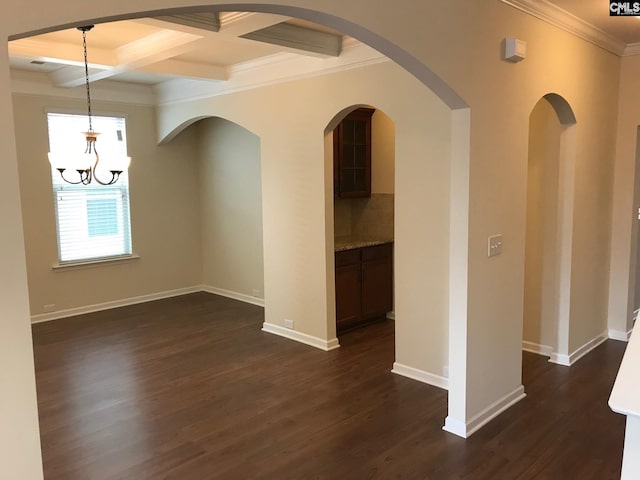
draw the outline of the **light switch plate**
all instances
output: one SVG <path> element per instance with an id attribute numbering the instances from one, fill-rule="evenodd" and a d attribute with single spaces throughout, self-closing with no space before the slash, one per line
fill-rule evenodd
<path id="1" fill-rule="evenodd" d="M 502 234 L 499 234 L 488 237 L 488 257 L 499 255 L 502 253 L 503 238 Z"/>

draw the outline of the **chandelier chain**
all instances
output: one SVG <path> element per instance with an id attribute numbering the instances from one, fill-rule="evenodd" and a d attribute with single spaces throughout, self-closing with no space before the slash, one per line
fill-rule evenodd
<path id="1" fill-rule="evenodd" d="M 107 181 L 103 181 L 97 176 L 97 171 L 100 159 L 95 145 L 98 133 L 94 132 L 92 122 L 92 112 L 88 63 L 86 32 L 92 29 L 94 25 L 86 25 L 77 27 L 82 33 L 82 40 L 84 59 L 85 78 L 87 102 L 87 112 L 89 127 L 89 131 L 83 132 L 86 140 L 86 148 L 84 154 L 78 158 L 79 162 L 62 159 L 56 154 L 49 153 L 49 158 L 52 166 L 58 170 L 63 180 L 68 183 L 73 184 L 89 185 L 94 180 L 101 185 L 111 185 L 117 182 L 123 172 L 128 168 L 130 159 L 129 157 L 118 157 L 114 160 L 110 161 L 106 169 L 111 173 L 111 178 Z M 65 177 L 65 170 L 74 170 L 79 176 L 77 180 L 69 179 Z"/>
<path id="2" fill-rule="evenodd" d="M 87 47 L 86 40 L 86 30 L 82 28 L 83 46 L 84 57 L 85 77 L 86 82 L 87 104 L 88 115 L 89 127 L 89 132 L 93 132 L 92 121 L 92 113 L 90 91 L 90 87 L 88 65 Z"/>

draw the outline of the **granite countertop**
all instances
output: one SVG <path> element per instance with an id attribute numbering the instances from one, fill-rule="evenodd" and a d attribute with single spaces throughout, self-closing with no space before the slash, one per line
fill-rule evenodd
<path id="1" fill-rule="evenodd" d="M 380 245 L 389 243 L 393 243 L 393 239 L 383 238 L 365 238 L 343 237 L 335 237 L 334 248 L 336 252 L 365 247 L 372 246 Z"/>

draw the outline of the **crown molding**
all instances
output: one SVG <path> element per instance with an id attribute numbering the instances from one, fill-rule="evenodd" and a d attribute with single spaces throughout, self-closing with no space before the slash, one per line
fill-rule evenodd
<path id="1" fill-rule="evenodd" d="M 591 43 L 619 56 L 628 55 L 627 51 L 628 45 L 580 18 L 553 4 L 546 0 L 498 0 L 503 3 L 535 17 Z"/>
<path id="2" fill-rule="evenodd" d="M 323 59 L 288 53 L 279 53 L 231 66 L 228 70 L 229 78 L 227 82 L 207 82 L 195 80 L 181 79 L 167 81 L 153 87 L 155 91 L 158 105 L 165 105 L 208 98 L 311 77 L 331 74 L 352 69 L 389 61 L 387 57 L 361 42 L 349 38 L 344 44 L 341 56 Z"/>
<path id="3" fill-rule="evenodd" d="M 640 55 L 640 43 L 633 43 L 627 45 L 623 54 L 623 56 L 627 56 Z"/>
<path id="4" fill-rule="evenodd" d="M 45 73 L 10 69 L 11 89 L 13 94 L 40 96 L 49 96 L 63 98 L 86 100 L 86 90 L 82 88 L 65 88 L 52 85 L 49 76 Z M 104 80 L 90 87 L 92 100 L 137 105 L 156 106 L 156 99 L 152 86 L 109 80 Z"/>

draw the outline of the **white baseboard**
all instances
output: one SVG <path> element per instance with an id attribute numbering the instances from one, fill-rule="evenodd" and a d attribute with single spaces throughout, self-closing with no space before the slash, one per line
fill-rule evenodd
<path id="1" fill-rule="evenodd" d="M 264 322 L 263 325 L 262 331 L 273 334 L 311 346 L 326 351 L 333 350 L 340 347 L 338 339 L 336 338 L 330 340 L 326 340 L 300 332 L 270 323 Z"/>
<path id="2" fill-rule="evenodd" d="M 566 366 L 570 366 L 572 365 L 570 355 L 557 353 L 558 352 L 553 352 L 549 359 L 549 362 L 552 363 L 559 365 Z"/>
<path id="3" fill-rule="evenodd" d="M 448 378 L 440 376 L 421 370 L 394 362 L 391 372 L 409 378 L 443 389 L 448 390 L 449 382 Z"/>
<path id="4" fill-rule="evenodd" d="M 91 305 L 56 311 L 54 312 L 32 315 L 31 320 L 32 324 L 44 322 L 100 311 L 157 300 L 198 292 L 205 292 L 222 296 L 258 306 L 264 307 L 264 299 L 205 285 L 196 286 L 134 297 Z"/>
<path id="5" fill-rule="evenodd" d="M 447 416 L 444 423 L 443 430 L 466 439 L 503 412 L 521 400 L 526 397 L 522 384 L 512 392 L 495 402 L 470 420 L 466 422 Z"/>
<path id="6" fill-rule="evenodd" d="M 196 286 L 145 295 L 107 302 L 68 309 L 53 312 L 34 315 L 31 316 L 31 322 L 34 324 L 90 313 L 131 305 L 183 295 L 202 291 L 202 286 Z"/>
<path id="7" fill-rule="evenodd" d="M 263 298 L 256 297 L 227 290 L 219 288 L 206 285 L 203 285 L 201 290 L 206 292 L 237 300 L 246 303 L 252 304 L 258 306 L 264 307 L 265 303 Z"/>
<path id="8" fill-rule="evenodd" d="M 552 353 L 549 362 L 565 366 L 571 366 L 594 349 L 609 339 L 608 331 L 606 331 L 584 344 L 569 355 L 556 353 Z"/>
<path id="9" fill-rule="evenodd" d="M 633 330 L 633 328 L 627 332 L 617 330 L 609 329 L 608 332 L 608 338 L 611 339 L 626 342 L 628 342 L 631 336 L 631 334 Z"/>
<path id="10" fill-rule="evenodd" d="M 464 422 L 454 418 L 447 416 L 445 419 L 445 423 L 442 428 L 443 430 L 463 438 L 467 438 L 467 431 L 466 426 Z"/>
<path id="11" fill-rule="evenodd" d="M 552 346 L 548 346 L 526 341 L 522 341 L 522 350 L 532 353 L 546 356 L 551 357 L 553 350 Z"/>
<path id="12" fill-rule="evenodd" d="M 386 317 L 388 319 L 395 320 L 395 311 L 390 311 L 392 312 L 387 312 Z"/>

